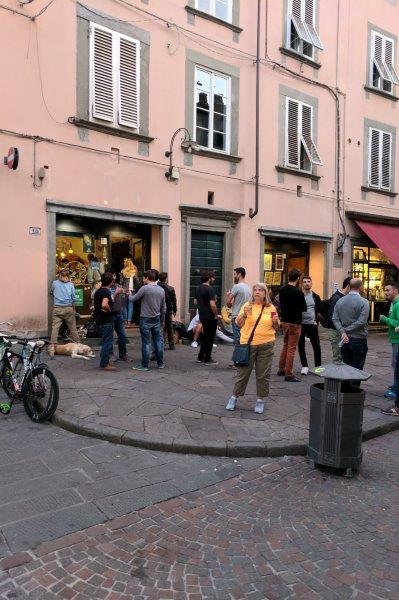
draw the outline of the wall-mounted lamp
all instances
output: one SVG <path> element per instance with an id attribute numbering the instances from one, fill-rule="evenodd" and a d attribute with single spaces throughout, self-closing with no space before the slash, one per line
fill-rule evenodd
<path id="1" fill-rule="evenodd" d="M 175 131 L 172 137 L 170 142 L 170 146 L 169 150 L 165 152 L 165 156 L 170 159 L 169 169 L 165 173 L 165 177 L 170 181 L 175 181 L 179 180 L 180 175 L 178 167 L 173 166 L 173 146 L 175 139 L 179 132 L 183 132 L 184 134 L 181 141 L 181 145 L 186 151 L 190 153 L 198 148 L 196 142 L 192 140 L 189 132 L 187 128 L 181 127 Z"/>

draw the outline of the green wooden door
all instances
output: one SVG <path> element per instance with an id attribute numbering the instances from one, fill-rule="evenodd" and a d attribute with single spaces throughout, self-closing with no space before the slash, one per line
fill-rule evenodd
<path id="1" fill-rule="evenodd" d="M 190 294 L 189 307 L 191 311 L 195 309 L 194 301 L 195 289 L 201 282 L 200 278 L 202 270 L 211 270 L 215 272 L 216 280 L 213 288 L 217 297 L 217 304 L 220 308 L 222 301 L 221 295 L 222 293 L 222 279 L 223 257 L 223 244 L 224 234 L 196 230 L 192 230 L 191 245 L 190 282 Z"/>

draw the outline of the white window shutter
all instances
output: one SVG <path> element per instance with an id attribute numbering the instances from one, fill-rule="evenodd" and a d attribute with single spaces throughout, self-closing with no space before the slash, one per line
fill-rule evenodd
<path id="1" fill-rule="evenodd" d="M 305 22 L 305 26 L 309 34 L 309 36 L 313 45 L 321 50 L 324 50 L 324 47 L 318 34 L 315 28 L 315 13 L 314 0 L 303 0 L 305 3 L 305 16 L 304 20 Z"/>
<path id="2" fill-rule="evenodd" d="M 310 160 L 312 164 L 323 166 L 323 164 L 316 146 L 313 140 L 312 129 L 313 129 L 312 125 L 313 113 L 312 107 L 308 105 L 302 104 L 302 123 L 301 140 L 304 146 Z"/>
<path id="3" fill-rule="evenodd" d="M 394 41 L 388 38 L 385 38 L 384 59 L 384 65 L 390 76 L 390 80 L 397 86 L 399 83 L 399 79 L 394 67 Z"/>
<path id="4" fill-rule="evenodd" d="M 390 189 L 391 183 L 391 142 L 392 138 L 390 133 L 384 132 L 380 132 L 382 138 L 381 143 L 381 187 L 385 189 Z"/>
<path id="5" fill-rule="evenodd" d="M 118 82 L 118 120 L 119 124 L 138 129 L 139 127 L 139 96 L 140 92 L 139 88 L 140 74 L 140 43 L 136 40 L 119 35 L 118 38 L 118 61 L 119 65 Z"/>
<path id="6" fill-rule="evenodd" d="M 286 103 L 286 165 L 298 168 L 300 167 L 299 136 L 299 103 L 293 99 L 287 98 Z"/>
<path id="7" fill-rule="evenodd" d="M 379 34 L 373 31 L 373 60 L 381 77 L 386 80 L 391 81 L 390 75 L 386 68 L 383 60 L 384 44 L 384 38 Z"/>
<path id="8" fill-rule="evenodd" d="M 298 37 L 303 41 L 312 45 L 312 41 L 309 33 L 305 25 L 303 18 L 302 3 L 306 0 L 291 0 L 291 19 L 293 23 L 297 33 Z"/>
<path id="9" fill-rule="evenodd" d="M 113 33 L 92 23 L 91 28 L 91 110 L 92 117 L 111 122 L 114 122 L 115 109 L 114 96 L 114 74 Z"/>
<path id="10" fill-rule="evenodd" d="M 374 129 L 370 129 L 369 156 L 369 185 L 372 187 L 380 187 L 380 131 Z"/>

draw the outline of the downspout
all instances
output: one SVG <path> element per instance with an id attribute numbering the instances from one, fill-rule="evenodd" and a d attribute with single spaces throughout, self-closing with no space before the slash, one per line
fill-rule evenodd
<path id="1" fill-rule="evenodd" d="M 260 134 L 259 130 L 260 112 L 259 103 L 260 105 L 260 26 L 261 4 L 261 0 L 258 0 L 257 15 L 257 40 L 256 63 L 256 94 L 255 127 L 256 131 L 255 136 L 255 207 L 249 209 L 249 216 L 252 220 L 257 215 L 259 208 L 259 138 Z"/>

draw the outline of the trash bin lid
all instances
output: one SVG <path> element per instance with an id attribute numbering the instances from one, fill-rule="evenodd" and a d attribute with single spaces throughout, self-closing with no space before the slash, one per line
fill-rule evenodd
<path id="1" fill-rule="evenodd" d="M 362 370 L 357 369 L 348 365 L 341 361 L 328 364 L 309 370 L 314 374 L 322 378 L 338 380 L 344 381 L 349 380 L 356 380 L 367 381 L 371 376 L 371 374 Z"/>

